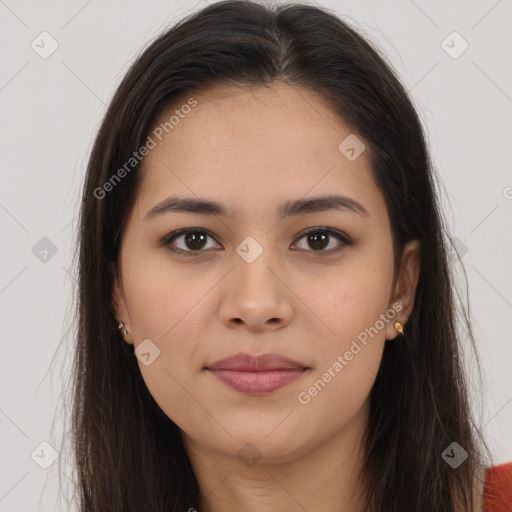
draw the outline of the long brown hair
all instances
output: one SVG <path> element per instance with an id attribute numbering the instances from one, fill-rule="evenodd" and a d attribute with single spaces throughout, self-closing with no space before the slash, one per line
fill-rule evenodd
<path id="1" fill-rule="evenodd" d="M 220 83 L 235 85 L 268 85 L 278 80 L 319 93 L 331 108 L 366 141 L 373 175 L 385 199 L 393 233 L 396 269 L 406 242 L 417 238 L 421 244 L 421 272 L 416 292 L 414 309 L 405 327 L 405 335 L 385 345 L 382 361 L 371 392 L 370 417 L 365 437 L 366 458 L 363 471 L 368 478 L 367 510 L 374 512 L 446 512 L 476 509 L 474 488 L 481 481 L 488 450 L 471 412 L 468 383 L 460 345 L 469 343 L 477 354 L 469 318 L 469 305 L 457 300 L 453 266 L 457 263 L 438 203 L 435 176 L 421 123 L 405 88 L 377 49 L 340 18 L 325 8 L 296 4 L 268 7 L 247 0 L 217 2 L 191 15 L 163 33 L 140 54 L 120 84 L 108 108 L 92 148 L 86 174 L 80 213 L 76 343 L 72 377 L 72 428 L 70 432 L 75 464 L 77 495 L 81 512 L 182 512 L 199 507 L 199 488 L 178 428 L 157 405 L 143 381 L 132 346 L 124 343 L 114 328 L 116 321 L 111 301 L 113 277 L 125 221 L 134 203 L 140 182 L 139 163 L 105 194 L 97 193 L 145 142 L 159 115 L 181 98 Z M 455 441 L 468 453 L 468 457 L 457 469 L 450 466 L 441 454 Z M 459 305 L 464 329 L 458 330 Z"/>

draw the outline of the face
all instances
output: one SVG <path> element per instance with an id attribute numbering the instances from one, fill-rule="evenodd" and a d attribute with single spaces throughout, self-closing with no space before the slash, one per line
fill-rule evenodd
<path id="1" fill-rule="evenodd" d="M 394 321 L 405 323 L 411 311 L 419 269 L 417 243 L 406 246 L 398 280 L 393 281 L 393 252 L 391 228 L 385 201 L 371 175 L 367 152 L 359 144 L 352 131 L 313 93 L 277 82 L 268 88 L 217 88 L 192 96 L 196 103 L 184 101 L 163 114 L 151 136 L 155 144 L 144 159 L 141 189 L 124 231 L 113 300 L 118 317 L 129 331 L 124 340 L 134 345 L 143 379 L 161 409 L 180 427 L 188 441 L 236 458 L 249 444 L 268 460 L 289 460 L 334 438 L 367 410 L 369 394 L 377 374 L 384 346 L 397 336 Z M 213 371 L 216 362 L 236 354 L 277 354 L 295 361 L 301 369 L 285 369 L 254 373 Z M 163 204 L 171 197 L 219 203 L 222 213 L 210 207 L 190 212 Z M 325 196 L 341 196 L 343 200 L 307 202 Z M 171 129 L 157 129 L 175 114 Z M 301 201 L 285 215 L 280 208 Z M 234 380 L 234 387 L 225 383 L 221 376 Z"/>

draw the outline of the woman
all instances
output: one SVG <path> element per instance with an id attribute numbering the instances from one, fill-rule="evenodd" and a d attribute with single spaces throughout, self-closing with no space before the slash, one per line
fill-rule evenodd
<path id="1" fill-rule="evenodd" d="M 488 452 L 472 416 L 460 351 L 447 237 L 436 197 L 433 172 L 420 122 L 405 89 L 377 51 L 350 27 L 325 9 L 297 4 L 273 9 L 242 0 L 211 4 L 164 33 L 138 57 L 114 95 L 92 149 L 83 194 L 80 235 L 79 328 L 75 366 L 73 433 L 80 511 L 351 511 L 480 511 Z"/>

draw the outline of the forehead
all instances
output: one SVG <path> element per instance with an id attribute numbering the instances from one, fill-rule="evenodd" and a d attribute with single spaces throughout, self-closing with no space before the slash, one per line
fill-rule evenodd
<path id="1" fill-rule="evenodd" d="M 275 83 L 270 86 L 246 87 L 218 86 L 200 93 L 184 95 L 162 114 L 154 127 L 161 130 L 159 137 L 152 136 L 156 143 L 143 162 L 141 191 L 139 195 L 146 211 L 158 201 L 171 194 L 180 193 L 187 195 L 209 196 L 228 205 L 233 212 L 249 207 L 253 211 L 273 200 L 280 203 L 285 199 L 339 192 L 378 210 L 384 207 L 383 199 L 372 178 L 366 150 L 352 162 L 338 149 L 341 143 L 355 133 L 325 103 L 318 95 L 298 87 L 282 83 Z M 184 107 L 191 104 L 191 98 L 195 104 L 192 108 Z"/>

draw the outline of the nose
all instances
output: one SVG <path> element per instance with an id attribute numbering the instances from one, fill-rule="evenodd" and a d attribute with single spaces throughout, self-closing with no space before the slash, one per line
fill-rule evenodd
<path id="1" fill-rule="evenodd" d="M 270 251 L 264 251 L 255 261 L 248 263 L 238 256 L 234 259 L 234 267 L 223 283 L 223 292 L 220 313 L 222 322 L 232 328 L 245 328 L 255 332 L 260 332 L 266 330 L 278 330 L 289 324 L 293 314 L 293 306 L 292 301 L 294 296 L 286 282 L 282 268 L 276 261 L 270 257 Z"/>

